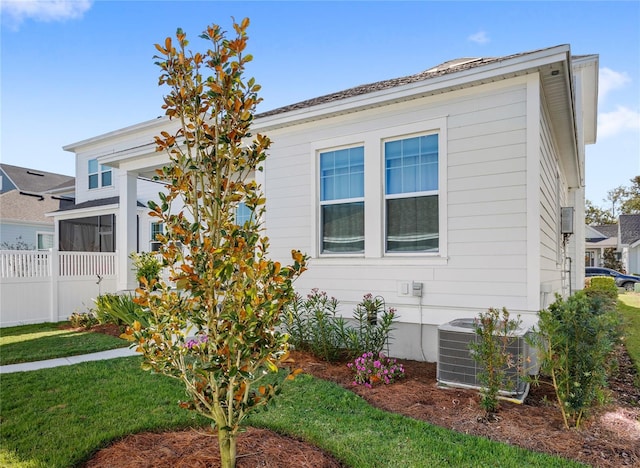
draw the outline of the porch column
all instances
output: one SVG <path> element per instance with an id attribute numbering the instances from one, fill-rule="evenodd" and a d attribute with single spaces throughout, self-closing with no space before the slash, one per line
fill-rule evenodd
<path id="1" fill-rule="evenodd" d="M 118 290 L 130 290 L 136 288 L 135 272 L 132 269 L 132 262 L 129 256 L 131 252 L 137 252 L 137 219 L 136 215 L 137 205 L 137 172 L 122 171 L 119 175 L 119 211 L 116 223 L 117 236 L 116 243 L 116 247 L 118 259 L 117 286 Z"/>

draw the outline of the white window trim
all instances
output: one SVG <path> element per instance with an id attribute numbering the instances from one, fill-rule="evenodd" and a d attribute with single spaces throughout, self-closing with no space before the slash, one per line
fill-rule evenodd
<path id="1" fill-rule="evenodd" d="M 441 160 L 440 156 L 441 152 L 441 137 L 438 138 L 438 190 L 401 193 L 386 195 L 386 178 L 385 155 L 384 149 L 385 143 L 389 142 L 430 135 L 440 135 L 440 130 L 428 130 L 426 131 L 395 136 L 381 140 L 381 147 L 382 181 L 381 181 L 383 220 L 382 224 L 383 236 L 383 250 L 385 256 L 426 256 L 441 257 L 441 238 L 442 234 L 441 219 L 441 211 L 440 196 L 438 199 L 439 215 L 439 245 L 438 252 L 422 252 L 418 251 L 410 252 L 390 252 L 386 251 L 386 241 L 387 237 L 386 226 L 386 200 L 391 199 L 411 198 L 431 196 L 440 194 L 443 181 L 442 174 L 440 170 Z"/>
<path id="2" fill-rule="evenodd" d="M 410 124 L 384 128 L 310 143 L 309 157 L 312 170 L 310 175 L 311 205 L 314 209 L 310 224 L 312 244 L 311 258 L 333 262 L 339 259 L 345 259 L 352 264 L 366 263 L 375 260 L 384 264 L 423 265 L 439 265 L 446 264 L 448 260 L 447 186 L 448 148 L 448 116 L 443 116 L 438 118 L 414 122 Z M 398 138 L 437 133 L 438 139 L 439 252 L 385 253 L 384 182 L 384 141 Z M 320 254 L 320 214 L 319 153 L 347 148 L 364 145 L 365 159 L 365 249 L 365 253 Z"/>
<path id="3" fill-rule="evenodd" d="M 106 166 L 100 163 L 97 158 L 92 158 L 87 160 L 87 189 L 92 191 L 97 190 L 104 188 L 114 187 L 114 172 L 112 167 Z M 111 172 L 111 185 L 102 185 L 102 175 L 107 172 Z M 93 175 L 97 175 L 98 181 L 98 185 L 92 188 L 90 187 L 89 178 Z M 98 165 L 98 169 L 97 172 L 89 172 L 89 165 L 94 159 Z M 108 169 L 102 169 L 106 167 Z"/>
<path id="4" fill-rule="evenodd" d="M 365 250 L 366 248 L 366 193 L 366 150 L 363 143 L 343 145 L 337 147 L 325 148 L 317 150 L 315 160 L 315 167 L 318 178 L 317 185 L 317 196 L 314 203 L 317 205 L 316 212 L 317 219 L 313 220 L 317 223 L 317 240 L 314 244 L 316 245 L 318 256 L 325 257 L 342 257 L 349 256 L 362 257 L 364 252 L 328 253 L 322 251 L 322 238 L 320 231 L 322 227 L 320 222 L 322 206 L 356 203 L 360 202 L 364 203 L 365 209 Z M 354 148 L 358 148 L 362 146 L 365 153 L 365 162 L 364 175 L 365 193 L 363 197 L 336 199 L 322 201 L 320 195 L 320 188 L 319 177 L 321 173 L 320 168 L 320 154 L 325 153 Z"/>
<path id="5" fill-rule="evenodd" d="M 162 230 L 161 234 L 164 234 L 165 229 L 164 228 L 164 223 L 160 221 L 151 221 L 149 224 L 149 245 L 150 251 L 154 251 L 153 248 L 154 244 L 161 244 L 160 241 L 156 240 L 155 239 L 153 227 L 156 223 L 162 225 Z"/>
<path id="6" fill-rule="evenodd" d="M 36 250 L 47 251 L 55 247 L 55 233 L 50 231 L 37 231 L 36 234 L 36 240 L 35 247 L 36 245 Z M 47 236 L 51 237 L 51 247 L 49 248 L 44 249 L 40 249 L 38 245 L 39 236 Z"/>

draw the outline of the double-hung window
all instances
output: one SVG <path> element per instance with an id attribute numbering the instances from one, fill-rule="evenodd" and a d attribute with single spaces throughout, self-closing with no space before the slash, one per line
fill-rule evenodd
<path id="1" fill-rule="evenodd" d="M 320 153 L 320 233 L 320 245 L 321 253 L 329 254 L 338 253 L 364 253 L 364 146 L 355 147 Z"/>
<path id="2" fill-rule="evenodd" d="M 151 247 L 151 251 L 158 251 L 160 247 L 161 243 L 158 238 L 158 235 L 164 235 L 164 224 L 161 222 L 151 222 L 151 233 L 150 237 Z"/>
<path id="3" fill-rule="evenodd" d="M 430 134 L 403 139 L 389 140 L 384 142 L 385 180 L 386 252 L 439 252 L 439 239 L 438 134 Z"/>
<path id="4" fill-rule="evenodd" d="M 96 159 L 92 159 L 88 161 L 88 188 L 93 189 L 110 186 L 112 185 L 112 170 L 109 166 L 100 165 Z"/>

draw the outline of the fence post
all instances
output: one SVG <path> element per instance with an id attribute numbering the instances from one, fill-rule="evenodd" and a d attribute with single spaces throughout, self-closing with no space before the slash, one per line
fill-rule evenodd
<path id="1" fill-rule="evenodd" d="M 58 312 L 59 304 L 58 298 L 59 292 L 59 251 L 51 249 L 49 249 L 50 260 L 49 265 L 49 274 L 51 291 L 50 308 L 50 321 L 54 323 L 58 321 L 59 315 L 59 310 Z"/>

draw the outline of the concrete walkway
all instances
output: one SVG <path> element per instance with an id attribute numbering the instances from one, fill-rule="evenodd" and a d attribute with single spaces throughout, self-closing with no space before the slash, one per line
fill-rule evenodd
<path id="1" fill-rule="evenodd" d="M 127 347 L 83 355 L 72 356 L 61 358 L 23 363 L 0 366 L 0 374 L 29 371 L 62 366 L 72 365 L 84 362 L 102 360 L 139 355 L 135 350 Z"/>

